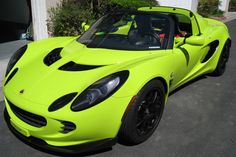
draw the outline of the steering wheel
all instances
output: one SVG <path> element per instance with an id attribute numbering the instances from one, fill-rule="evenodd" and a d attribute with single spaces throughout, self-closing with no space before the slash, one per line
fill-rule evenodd
<path id="1" fill-rule="evenodd" d="M 154 46 L 158 46 L 156 45 L 161 46 L 160 38 L 158 34 L 154 32 L 148 32 L 150 33 L 146 33 L 142 35 L 145 37 L 145 40 L 147 36 L 148 37 L 147 40 L 148 38 L 148 43 Z"/>
<path id="2" fill-rule="evenodd" d="M 158 34 L 154 32 L 145 33 L 143 34 L 139 34 L 137 30 L 132 30 L 134 31 L 130 31 L 128 35 L 128 41 L 132 44 L 138 46 L 161 46 L 160 38 Z"/>

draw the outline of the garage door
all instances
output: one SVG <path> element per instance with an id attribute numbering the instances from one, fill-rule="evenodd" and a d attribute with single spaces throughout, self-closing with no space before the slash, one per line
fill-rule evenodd
<path id="1" fill-rule="evenodd" d="M 30 0 L 1 0 L 0 3 L 0 42 L 6 42 L 20 39 L 21 34 L 25 32 L 26 32 L 27 29 L 32 20 L 31 21 Z"/>

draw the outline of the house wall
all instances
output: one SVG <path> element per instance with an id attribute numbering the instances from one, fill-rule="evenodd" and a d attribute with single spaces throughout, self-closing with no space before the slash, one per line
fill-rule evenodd
<path id="1" fill-rule="evenodd" d="M 46 3 L 47 15 L 48 20 L 50 16 L 49 11 L 51 8 L 57 7 L 57 5 L 59 5 L 61 1 L 62 0 L 46 0 Z"/>
<path id="2" fill-rule="evenodd" d="M 229 4 L 230 0 L 220 0 L 221 4 L 219 8 L 221 10 L 225 12 L 228 12 L 229 6 Z"/>
<path id="3" fill-rule="evenodd" d="M 158 0 L 159 4 L 162 6 L 172 6 L 181 8 L 185 8 L 196 12 L 197 10 L 198 0 L 177 0 L 173 1 L 167 0 Z"/>
<path id="4" fill-rule="evenodd" d="M 198 0 L 194 0 L 192 1 L 191 10 L 197 12 Z"/>
<path id="5" fill-rule="evenodd" d="M 196 12 L 197 10 L 198 0 L 177 0 L 173 1 L 167 0 L 159 0 L 157 1 L 161 4 L 159 5 L 168 6 L 173 6 L 183 8 L 185 8 Z M 230 0 L 220 0 L 221 4 L 219 7 L 219 9 L 225 12 L 228 12 L 229 4 Z"/>
<path id="6" fill-rule="evenodd" d="M 33 29 L 33 35 L 34 40 L 39 40 L 43 39 L 48 38 L 47 18 L 46 0 L 31 0 L 32 17 Z"/>

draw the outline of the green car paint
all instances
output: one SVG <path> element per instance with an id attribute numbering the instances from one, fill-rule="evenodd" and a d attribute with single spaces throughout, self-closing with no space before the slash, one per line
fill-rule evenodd
<path id="1" fill-rule="evenodd" d="M 183 15 L 190 19 L 192 28 L 192 34 L 189 38 L 182 37 L 174 39 L 174 44 L 172 48 L 153 50 L 120 50 L 101 48 L 90 48 L 78 42 L 76 37 L 61 37 L 46 39 L 28 44 L 27 50 L 20 59 L 14 66 L 4 80 L 4 85 L 13 71 L 16 67 L 19 69 L 17 73 L 3 88 L 5 98 L 6 108 L 9 115 L 11 125 L 19 132 L 27 137 L 32 136 L 43 140 L 48 144 L 54 146 L 69 146 L 82 144 L 105 139 L 112 139 L 116 137 L 122 122 L 122 118 L 131 100 L 142 88 L 146 84 L 151 80 L 156 79 L 160 79 L 166 88 L 166 100 L 169 93 L 189 81 L 203 74 L 213 72 L 216 68 L 217 64 L 226 41 L 230 38 L 227 28 L 223 23 L 202 17 L 196 13 L 184 9 L 165 7 L 145 7 L 138 10 L 153 13 L 169 13 Z M 49 112 L 48 107 L 57 99 L 69 93 L 77 92 L 79 94 L 97 81 L 107 76 L 120 71 L 128 71 L 130 75 L 121 88 L 112 95 L 93 107 L 77 112 L 73 112 L 70 108 L 72 101 L 60 109 L 54 112 Z M 18 118 L 9 106 L 9 101 L 23 110 L 46 118 L 47 125 L 39 128 L 30 125 Z M 79 72 L 58 70 L 58 68 L 71 61 L 81 65 L 100 66 L 96 69 L 80 71 Z M 45 65 L 43 61 L 46 55 L 56 48 L 63 48 L 60 54 L 62 58 L 50 66 Z M 66 134 L 60 132 L 63 126 L 61 121 L 67 121 L 76 124 L 76 129 Z M 206 62 L 202 62 L 206 56 L 210 49 L 209 44 L 215 41 L 220 41 L 214 53 Z M 128 34 L 128 30 L 131 26 L 131 22 L 119 27 L 117 31 L 110 34 Z M 105 32 L 97 32 L 96 36 L 106 36 Z M 156 31 L 162 31 L 158 27 Z"/>

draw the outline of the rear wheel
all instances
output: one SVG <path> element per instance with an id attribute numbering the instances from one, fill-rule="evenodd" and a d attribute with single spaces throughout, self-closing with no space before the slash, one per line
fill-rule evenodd
<path id="1" fill-rule="evenodd" d="M 154 81 L 151 81 L 143 87 L 137 95 L 137 96 L 134 102 L 129 108 L 125 116 L 118 136 L 120 141 L 127 144 L 131 145 L 138 144 L 146 140 L 152 135 L 159 123 L 162 116 L 165 100 L 165 90 L 163 85 L 161 81 L 157 80 L 152 80 Z"/>
<path id="2" fill-rule="evenodd" d="M 219 76 L 223 75 L 224 71 L 225 73 L 226 65 L 227 63 L 229 58 L 230 52 L 230 41 L 228 40 L 225 44 L 223 50 L 219 59 L 218 62 L 217 66 L 215 70 L 212 74 L 214 76 Z"/>

